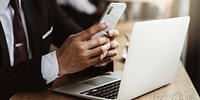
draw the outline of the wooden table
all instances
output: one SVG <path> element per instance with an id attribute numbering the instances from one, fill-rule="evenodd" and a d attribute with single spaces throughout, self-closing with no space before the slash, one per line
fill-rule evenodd
<path id="1" fill-rule="evenodd" d="M 180 62 L 177 72 L 176 77 L 174 82 L 168 85 L 153 91 L 144 95 L 140 97 L 136 98 L 136 100 L 200 100 L 200 99 L 184 67 L 182 63 Z M 79 98 L 67 95 L 61 94 L 56 93 L 51 90 L 53 89 L 49 89 L 49 90 L 43 92 L 33 93 L 18 93 L 11 98 L 11 100 L 47 100 L 45 99 L 52 100 L 84 100 L 81 98 Z M 131 22 L 121 22 L 116 27 L 120 32 L 121 33 L 118 39 L 118 40 L 120 43 L 120 45 L 118 49 L 119 50 L 119 54 L 114 60 L 115 70 L 123 70 L 123 68 L 124 64 L 120 54 L 122 49 L 125 45 L 126 44 L 126 40 L 124 36 L 124 33 L 129 33 L 131 32 L 133 23 Z M 72 79 L 66 75 L 58 79 L 54 82 L 53 88 L 72 82 L 77 81 L 76 79 Z"/>

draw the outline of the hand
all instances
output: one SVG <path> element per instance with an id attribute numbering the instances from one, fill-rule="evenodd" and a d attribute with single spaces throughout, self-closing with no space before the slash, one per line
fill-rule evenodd
<path id="1" fill-rule="evenodd" d="M 92 27 L 86 30 L 81 32 L 74 35 L 71 35 L 56 52 L 59 66 L 59 75 L 74 73 L 82 70 L 95 64 L 99 62 L 106 56 L 107 52 L 110 47 L 110 39 L 106 37 L 102 37 L 95 39 L 87 41 L 90 38 L 95 34 L 107 28 L 109 26 L 105 23 L 100 23 L 102 24 L 95 25 Z"/>
<path id="2" fill-rule="evenodd" d="M 117 49 L 119 45 L 119 44 L 116 39 L 118 37 L 119 33 L 117 30 L 111 30 L 108 32 L 108 36 L 107 37 L 111 39 L 110 44 L 110 49 L 108 50 L 105 58 L 96 64 L 94 65 L 98 67 L 101 66 L 105 66 L 105 65 L 113 60 L 114 59 L 112 58 L 116 56 L 118 52 L 117 53 Z"/>

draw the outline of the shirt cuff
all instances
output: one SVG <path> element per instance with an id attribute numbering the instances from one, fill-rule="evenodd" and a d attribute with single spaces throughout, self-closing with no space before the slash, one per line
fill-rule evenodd
<path id="1" fill-rule="evenodd" d="M 42 55 L 41 67 L 42 75 L 45 80 L 46 80 L 46 84 L 48 84 L 53 81 L 58 77 L 59 70 L 57 58 L 56 53 L 56 51 L 49 53 L 43 56 Z"/>

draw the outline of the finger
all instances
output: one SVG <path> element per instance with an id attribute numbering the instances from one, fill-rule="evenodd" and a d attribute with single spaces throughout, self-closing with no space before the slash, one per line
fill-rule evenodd
<path id="1" fill-rule="evenodd" d="M 100 56 L 100 60 L 102 60 L 106 57 L 107 53 L 107 51 L 105 52 L 101 55 Z"/>
<path id="2" fill-rule="evenodd" d="M 115 49 L 111 49 L 113 50 L 108 50 L 107 53 L 106 58 L 109 57 L 113 57 L 117 55 L 118 53 L 119 52 Z"/>
<path id="3" fill-rule="evenodd" d="M 110 49 L 114 49 L 118 48 L 119 44 L 117 40 L 115 39 L 109 43 L 111 44 Z"/>
<path id="4" fill-rule="evenodd" d="M 95 25 L 84 31 L 79 34 L 78 37 L 81 39 L 79 40 L 84 40 L 82 41 L 89 39 L 90 38 L 97 33 L 107 28 L 108 26 L 108 24 L 106 23 L 102 23 Z"/>
<path id="5" fill-rule="evenodd" d="M 97 47 L 102 46 L 102 45 L 107 43 L 110 42 L 110 39 L 104 36 L 105 37 L 102 37 L 90 40 L 91 41 L 87 41 L 88 43 L 87 47 L 85 48 L 89 49 L 92 49 Z"/>
<path id="6" fill-rule="evenodd" d="M 114 39 L 119 36 L 119 31 L 115 29 L 113 29 L 109 31 L 108 32 L 107 36 L 112 39 Z"/>
<path id="7" fill-rule="evenodd" d="M 94 65 L 102 61 L 103 59 L 106 55 L 102 54 L 104 55 L 93 57 L 95 58 L 91 58 L 88 62 L 90 65 Z M 103 58 L 101 57 L 104 56 Z"/>
<path id="8" fill-rule="evenodd" d="M 110 47 L 110 43 L 109 42 L 105 44 L 96 48 L 89 50 L 89 54 L 88 52 L 89 55 L 87 55 L 91 57 L 89 58 L 91 58 L 102 55 L 103 54 L 108 52 L 106 51 L 108 51 Z"/>
<path id="9" fill-rule="evenodd" d="M 96 64 L 94 65 L 97 67 L 101 67 L 106 65 L 112 61 L 113 61 L 112 58 L 106 58 Z"/>

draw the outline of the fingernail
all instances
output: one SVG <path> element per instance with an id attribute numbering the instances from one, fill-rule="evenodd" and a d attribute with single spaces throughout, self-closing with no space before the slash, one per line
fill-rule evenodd
<path id="1" fill-rule="evenodd" d="M 107 28 L 106 27 L 104 23 L 101 23 L 99 26 L 100 30 L 101 29 Z"/>
<path id="2" fill-rule="evenodd" d="M 109 37 L 112 37 L 113 36 L 113 32 L 111 31 L 108 32 Z"/>
<path id="3" fill-rule="evenodd" d="M 107 27 L 110 25 L 106 22 L 104 22 L 104 25 Z"/>

